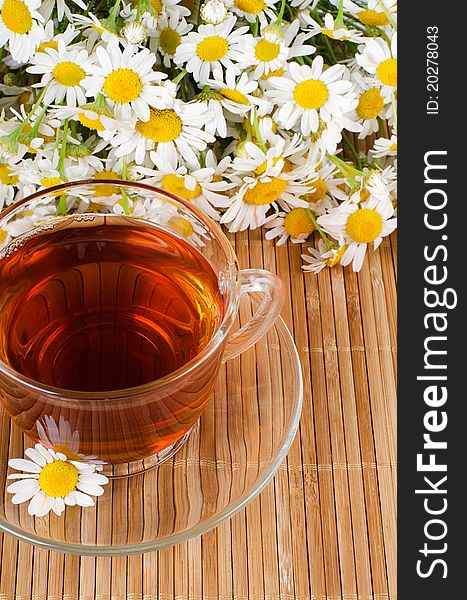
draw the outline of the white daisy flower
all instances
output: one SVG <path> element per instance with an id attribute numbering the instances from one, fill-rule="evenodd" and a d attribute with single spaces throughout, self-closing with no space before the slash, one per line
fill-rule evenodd
<path id="1" fill-rule="evenodd" d="M 364 43 L 359 48 L 359 52 L 355 57 L 358 64 L 369 73 L 376 76 L 376 80 L 381 87 L 382 94 L 386 97 L 390 97 L 393 92 L 397 90 L 397 35 L 395 31 L 392 37 L 390 48 L 383 38 L 365 38 Z"/>
<path id="2" fill-rule="evenodd" d="M 28 73 L 42 75 L 41 81 L 32 87 L 42 87 L 48 86 L 44 98 L 45 105 L 55 102 L 61 103 L 64 99 L 69 106 L 86 103 L 85 91 L 90 82 L 88 77 L 91 71 L 92 61 L 84 48 L 80 47 L 72 49 L 67 49 L 63 40 L 58 40 L 58 50 L 50 47 L 45 49 L 45 52 L 37 52 L 31 60 L 31 65 L 27 69 Z"/>
<path id="3" fill-rule="evenodd" d="M 135 115 L 142 121 L 148 122 L 150 116 L 150 107 L 161 109 L 166 108 L 169 95 L 166 88 L 157 84 L 167 77 L 164 73 L 153 71 L 153 66 L 156 61 L 156 56 L 147 49 L 138 51 L 133 46 L 128 46 L 122 51 L 116 43 L 110 42 L 106 48 L 100 46 L 96 48 L 96 54 L 99 65 L 93 65 L 92 73 L 87 86 L 87 95 L 97 97 L 100 92 L 104 94 L 118 117 L 125 120 L 129 120 Z"/>
<path id="4" fill-rule="evenodd" d="M 212 115 L 199 103 L 185 103 L 180 100 L 175 100 L 172 108 L 164 109 L 151 109 L 149 120 L 145 122 L 140 120 L 128 124 L 120 122 L 110 135 L 103 133 L 103 138 L 108 140 L 115 149 L 116 156 L 127 156 L 131 154 L 137 164 L 143 164 L 147 151 L 155 149 L 157 151 L 167 145 L 174 146 L 187 162 L 194 163 L 197 159 L 196 153 L 205 150 L 208 143 L 214 142 L 215 138 L 203 130 Z M 107 120 L 103 117 L 103 122 L 108 125 Z"/>
<path id="5" fill-rule="evenodd" d="M 225 200 L 224 192 L 232 188 L 235 184 L 227 182 L 221 177 L 215 177 L 215 169 L 211 167 L 201 167 L 198 161 L 190 165 L 183 164 L 174 146 L 167 146 L 161 148 L 158 152 L 150 151 L 150 157 L 157 169 L 149 169 L 141 166 L 139 171 L 148 178 L 147 182 L 158 186 L 165 190 L 190 202 L 202 209 L 209 216 L 215 220 L 219 220 L 219 212 L 213 207 Z"/>
<path id="6" fill-rule="evenodd" d="M 376 196 L 370 196 L 365 202 L 357 203 L 350 200 L 341 204 L 326 214 L 318 218 L 318 222 L 324 231 L 340 242 L 340 246 L 348 246 L 339 262 L 344 266 L 352 263 L 354 271 L 359 271 L 363 264 L 368 244 L 373 243 L 374 249 L 378 248 L 383 238 L 393 232 L 397 225 L 397 219 L 393 217 L 394 213 L 394 208 L 391 202 L 386 198 L 380 198 Z"/>
<path id="7" fill-rule="evenodd" d="M 380 158 L 390 156 L 390 157 L 397 156 L 397 135 L 393 134 L 390 139 L 382 137 L 375 140 L 373 147 L 370 151 L 372 155 L 376 158 Z"/>
<path id="8" fill-rule="evenodd" d="M 238 74 L 241 70 L 238 64 L 244 60 L 244 49 L 251 39 L 251 35 L 247 33 L 250 29 L 246 26 L 234 28 L 238 19 L 231 17 L 219 25 L 214 26 L 209 24 L 199 26 L 197 31 L 190 32 L 183 38 L 175 53 L 174 62 L 178 65 L 184 65 L 187 71 L 192 74 L 195 81 L 206 81 L 209 77 L 210 73 L 223 67 L 230 67 L 235 69 Z"/>
<path id="9" fill-rule="evenodd" d="M 226 0 L 227 7 L 240 17 L 245 18 L 248 22 L 253 23 L 256 19 L 258 17 L 265 15 L 273 19 L 275 15 L 275 4 L 277 4 L 278 0 Z"/>
<path id="10" fill-rule="evenodd" d="M 208 24 L 216 25 L 220 24 L 226 20 L 230 15 L 230 14 L 225 3 L 219 0 L 208 0 L 202 4 L 200 8 L 200 15 L 203 21 Z"/>
<path id="11" fill-rule="evenodd" d="M 122 35 L 126 41 L 130 44 L 137 45 L 141 45 L 145 43 L 147 39 L 148 35 L 147 29 L 143 23 L 134 21 L 136 22 L 128 22 L 121 30 Z"/>
<path id="12" fill-rule="evenodd" d="M 374 85 L 374 79 L 369 80 L 362 77 L 359 72 L 352 73 L 352 79 L 355 83 L 357 91 L 357 98 L 355 101 L 355 108 L 347 114 L 348 118 L 357 123 L 361 124 L 362 128 L 359 134 L 358 138 L 363 139 L 379 130 L 380 123 L 379 118 L 383 119 L 386 118 L 387 108 L 387 99 L 382 95 L 380 86 Z"/>
<path id="13" fill-rule="evenodd" d="M 362 126 L 358 123 L 344 115 L 332 117 L 328 122 L 324 122 L 320 117 L 318 130 L 310 135 L 310 142 L 315 152 L 334 154 L 337 152 L 338 145 L 342 140 L 342 131 L 345 129 L 352 132 L 357 133 L 361 132 Z"/>
<path id="14" fill-rule="evenodd" d="M 341 258 L 347 248 L 346 245 L 335 248 L 328 249 L 321 238 L 318 243 L 318 249 L 311 247 L 308 248 L 308 254 L 301 254 L 305 264 L 301 266 L 304 271 L 312 272 L 316 274 L 323 270 L 326 267 L 333 267 L 339 264 Z"/>
<path id="15" fill-rule="evenodd" d="M 309 169 L 311 190 L 303 195 L 303 199 L 310 203 L 313 212 L 316 216 L 320 216 L 338 205 L 338 201 L 344 201 L 348 199 L 348 194 L 344 191 L 346 184 L 346 179 L 343 177 L 336 177 L 337 170 L 333 163 L 326 159 L 314 169 L 312 160 Z"/>
<path id="16" fill-rule="evenodd" d="M 362 36 L 362 33 L 356 29 L 348 29 L 345 27 L 340 27 L 335 19 L 330 13 L 326 13 L 324 17 L 324 23 L 321 25 L 311 17 L 310 13 L 304 12 L 302 16 L 303 20 L 306 24 L 311 26 L 310 32 L 313 37 L 319 34 L 325 35 L 329 38 L 335 40 L 358 42 Z"/>
<path id="17" fill-rule="evenodd" d="M 67 119 L 71 119 L 80 123 L 86 128 L 99 134 L 107 130 L 102 120 L 102 116 L 106 118 L 106 123 L 113 122 L 114 116 L 113 112 L 108 105 L 103 95 L 101 93 L 94 102 L 84 104 L 80 106 L 51 106 L 49 112 L 51 116 L 58 119 L 63 122 Z"/>
<path id="18" fill-rule="evenodd" d="M 96 43 L 101 41 L 107 43 L 113 42 L 118 43 L 121 39 L 109 25 L 100 21 L 94 14 L 88 12 L 88 16 L 77 14 L 73 14 L 73 22 L 76 27 L 82 31 L 84 37 L 87 38 L 87 47 L 88 53 L 92 51 Z"/>
<path id="19" fill-rule="evenodd" d="M 13 60 L 19 63 L 27 63 L 40 43 L 43 36 L 43 28 L 39 23 L 43 23 L 44 19 L 38 11 L 41 4 L 41 0 L 0 0 L 0 48 L 8 44 L 9 51 Z"/>
<path id="20" fill-rule="evenodd" d="M 0 200 L 1 208 L 4 204 L 9 205 L 12 203 L 15 198 L 17 190 L 16 187 L 19 182 L 19 178 L 16 172 L 15 166 L 15 162 L 7 159 L 0 159 Z"/>
<path id="21" fill-rule="evenodd" d="M 78 36 L 79 32 L 72 24 L 69 24 L 64 32 L 56 34 L 53 21 L 47 21 L 44 30 L 44 35 L 40 43 L 35 52 L 45 52 L 47 48 L 53 48 L 54 50 L 58 50 L 58 41 L 63 40 L 65 46 L 70 46 L 74 39 Z"/>
<path id="22" fill-rule="evenodd" d="M 41 517 L 52 511 L 59 516 L 64 512 L 66 506 L 94 506 L 93 496 L 101 496 L 104 492 L 102 486 L 108 483 L 108 478 L 101 474 L 96 472 L 96 465 L 91 463 L 69 460 L 65 454 L 47 448 L 41 444 L 36 444 L 34 448 L 25 449 L 25 454 L 29 459 L 11 459 L 8 463 L 9 467 L 25 473 L 8 475 L 8 479 L 18 480 L 7 487 L 7 492 L 13 494 L 12 499 L 13 504 L 18 504 L 29 501 L 28 512 L 31 516 Z"/>
<path id="23" fill-rule="evenodd" d="M 310 214 L 310 209 L 300 207 L 296 207 L 287 212 L 282 211 L 275 214 L 265 222 L 265 226 L 268 230 L 265 235 L 266 240 L 272 240 L 278 237 L 277 246 L 286 245 L 288 238 L 293 243 L 303 243 L 311 234 L 316 229 Z"/>
<path id="24" fill-rule="evenodd" d="M 397 0 L 368 0 L 366 7 L 361 7 L 353 3 L 351 12 L 356 15 L 359 20 L 365 25 L 371 27 L 386 27 L 391 24 L 390 19 L 394 20 L 395 24 L 397 21 Z M 347 11 L 351 7 L 346 7 L 344 2 L 344 7 Z M 344 0 L 348 3 L 349 0 Z"/>
<path id="25" fill-rule="evenodd" d="M 70 9 L 67 5 L 66 0 L 43 0 L 40 7 L 40 12 L 46 21 L 50 20 L 54 8 L 56 8 L 58 21 L 61 22 L 64 16 L 71 22 L 73 21 L 73 15 Z M 72 0 L 77 6 L 83 10 L 87 11 L 87 5 L 81 0 Z"/>
<path id="26" fill-rule="evenodd" d="M 307 181 L 308 173 L 300 167 L 293 169 L 292 164 L 280 156 L 266 160 L 266 156 L 263 152 L 263 163 L 260 163 L 259 154 L 256 159 L 258 166 L 251 174 L 243 176 L 243 183 L 238 191 L 231 198 L 227 198 L 220 206 L 228 208 L 221 218 L 221 223 L 227 223 L 231 232 L 241 231 L 249 228 L 254 229 L 263 225 L 271 208 L 277 213 L 280 207 L 285 211 L 295 207 L 307 208 L 309 204 L 300 198 L 309 191 L 312 184 Z M 252 143 L 248 143 L 244 146 L 250 156 L 262 151 Z M 235 160 L 232 166 L 236 170 L 234 174 L 241 173 L 242 159 Z"/>
<path id="27" fill-rule="evenodd" d="M 185 20 L 178 11 L 166 11 L 160 15 L 157 21 L 157 27 L 151 36 L 150 43 L 150 47 L 153 52 L 157 51 L 163 56 L 163 66 L 170 67 L 174 58 L 177 49 L 180 44 L 183 37 L 193 29 L 193 25 Z"/>
<path id="28" fill-rule="evenodd" d="M 284 26 L 280 26 L 274 23 L 269 23 L 263 19 L 260 37 L 254 38 L 246 48 L 245 55 L 245 60 L 242 66 L 247 67 L 251 65 L 255 66 L 253 77 L 256 78 L 261 77 L 264 79 L 285 69 L 287 61 L 294 57 L 303 56 L 309 56 L 316 51 L 315 47 L 304 43 L 308 39 L 311 37 L 311 33 L 299 33 L 300 24 L 297 18 L 290 24 Z"/>
<path id="29" fill-rule="evenodd" d="M 335 65 L 323 71 L 324 62 L 322 56 L 318 56 L 312 61 L 312 66 L 290 63 L 288 73 L 281 77 L 272 77 L 267 81 L 271 89 L 266 92 L 266 96 L 280 106 L 274 115 L 278 122 L 286 129 L 290 129 L 298 123 L 302 134 L 306 136 L 319 130 L 320 119 L 325 123 L 329 122 L 333 117 L 339 117 L 348 112 L 351 106 L 351 97 L 348 93 L 352 87 L 352 82 L 343 78 L 346 74 L 346 67 L 342 65 Z"/>

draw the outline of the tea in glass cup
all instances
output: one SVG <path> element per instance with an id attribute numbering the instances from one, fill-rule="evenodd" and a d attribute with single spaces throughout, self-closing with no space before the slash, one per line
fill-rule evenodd
<path id="1" fill-rule="evenodd" d="M 221 362 L 249 347 L 275 322 L 282 302 L 281 282 L 266 271 L 239 271 L 231 245 L 215 223 L 182 200 L 145 185 L 112 181 L 111 201 L 99 207 L 99 212 L 86 212 L 96 200 L 103 202 L 100 187 L 110 182 L 80 182 L 37 193 L 0 215 L 0 226 L 5 238 L 0 253 L 0 389 L 1 401 L 17 424 L 34 439 L 74 456 L 93 456 L 115 465 L 155 457 L 159 462 L 173 453 L 196 422 L 211 397 Z M 241 292 L 262 291 L 264 301 L 253 319 L 239 331 L 231 333 Z M 113 207 L 124 197 L 134 216 L 114 213 Z M 181 220 L 191 227 L 180 228 Z"/>

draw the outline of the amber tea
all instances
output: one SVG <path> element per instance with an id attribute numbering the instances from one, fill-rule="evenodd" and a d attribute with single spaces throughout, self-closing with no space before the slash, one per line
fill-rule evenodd
<path id="1" fill-rule="evenodd" d="M 222 319 L 223 305 L 216 275 L 206 258 L 185 240 L 165 230 L 142 221 L 114 216 L 100 218 L 98 225 L 80 222 L 78 217 L 68 219 L 67 224 L 31 237 L 13 252 L 5 253 L 0 263 L 0 359 L 14 370 L 39 383 L 61 389 L 92 393 L 130 388 L 158 380 L 180 368 L 196 356 L 212 338 Z M 148 395 L 144 402 L 108 405 L 105 411 L 88 400 L 81 403 L 36 402 L 32 407 L 24 400 L 24 415 L 30 415 L 29 431 L 35 436 L 35 420 L 66 418 L 72 430 L 78 431 L 82 453 L 93 453 L 116 462 L 134 460 L 155 452 L 180 436 L 186 423 L 193 422 L 193 411 L 202 411 L 209 392 L 200 378 L 181 396 L 175 392 L 168 396 Z"/>

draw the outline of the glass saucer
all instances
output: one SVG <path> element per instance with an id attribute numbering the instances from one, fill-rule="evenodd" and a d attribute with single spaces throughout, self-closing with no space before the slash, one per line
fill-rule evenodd
<path id="1" fill-rule="evenodd" d="M 67 507 L 61 518 L 52 513 L 40 518 L 28 516 L 27 503 L 13 506 L 10 493 L 6 493 L 9 458 L 23 457 L 24 448 L 34 444 L 20 432 L 0 404 L 0 529 L 20 539 L 49 549 L 86 555 L 124 555 L 151 551 L 182 542 L 206 532 L 232 516 L 258 495 L 275 474 L 287 454 L 297 430 L 302 405 L 302 376 L 296 348 L 287 328 L 281 318 L 264 338 L 248 351 L 222 366 L 214 395 L 205 411 L 186 441 L 173 457 L 149 470 L 136 474 L 118 472 L 105 488 L 105 494 L 97 499 L 96 506 L 88 508 Z M 241 317 L 247 318 L 251 310 L 250 300 L 244 297 L 240 311 Z"/>

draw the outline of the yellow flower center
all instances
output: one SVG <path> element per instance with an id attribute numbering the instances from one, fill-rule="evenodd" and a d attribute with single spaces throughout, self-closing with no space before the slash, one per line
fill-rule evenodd
<path id="1" fill-rule="evenodd" d="M 31 13 L 27 5 L 21 0 L 5 0 L 2 8 L 1 17 L 6 28 L 16 34 L 27 34 L 31 29 L 33 22 Z"/>
<path id="2" fill-rule="evenodd" d="M 356 111 L 358 116 L 363 119 L 372 119 L 377 117 L 383 108 L 384 104 L 384 100 L 378 88 L 373 88 L 361 93 Z"/>
<path id="3" fill-rule="evenodd" d="M 53 72 L 54 77 L 57 82 L 64 86 L 70 87 L 78 85 L 82 80 L 85 76 L 84 70 L 77 64 L 69 61 L 65 61 L 58 64 L 54 67 Z"/>
<path id="4" fill-rule="evenodd" d="M 203 61 L 210 62 L 221 60 L 227 54 L 229 47 L 228 42 L 223 38 L 219 36 L 208 36 L 198 44 L 196 52 L 198 57 Z"/>
<path id="5" fill-rule="evenodd" d="M 390 58 L 385 61 L 381 63 L 377 68 L 377 75 L 383 84 L 393 87 L 397 86 L 397 58 Z"/>
<path id="6" fill-rule="evenodd" d="M 285 190 L 287 185 L 287 181 L 276 177 L 272 177 L 270 182 L 257 181 L 254 187 L 247 190 L 244 196 L 244 202 L 247 204 L 260 206 L 270 204 L 278 199 Z"/>
<path id="7" fill-rule="evenodd" d="M 0 229 L 0 244 L 4 242 L 7 237 L 8 234 L 1 228 Z"/>
<path id="8" fill-rule="evenodd" d="M 329 258 L 326 262 L 326 266 L 332 267 L 336 266 L 340 261 L 343 255 L 347 249 L 346 245 L 339 247 L 334 257 Z"/>
<path id="9" fill-rule="evenodd" d="M 247 105 L 249 104 L 248 98 L 242 93 L 237 90 L 233 90 L 228 88 L 219 88 L 219 93 L 227 99 L 238 104 Z"/>
<path id="10" fill-rule="evenodd" d="M 151 0 L 151 5 L 157 15 L 160 15 L 163 9 L 162 0 Z M 134 4 L 138 4 L 137 2 Z"/>
<path id="11" fill-rule="evenodd" d="M 397 152 L 397 143 L 394 143 L 390 146 L 389 151 L 393 152 Z"/>
<path id="12" fill-rule="evenodd" d="M 332 39 L 335 39 L 334 32 L 333 30 L 327 29 L 323 29 L 321 30 L 322 34 L 323 34 Z"/>
<path id="13" fill-rule="evenodd" d="M 280 159 L 284 160 L 284 165 L 281 171 L 281 173 L 287 173 L 291 171 L 292 170 L 292 166 L 291 162 L 287 159 L 283 159 L 281 156 L 277 156 L 279 157 L 275 157 L 272 161 L 274 167 L 277 164 Z M 266 170 L 268 161 L 265 161 L 257 167 L 254 171 L 257 175 L 262 175 Z"/>
<path id="14" fill-rule="evenodd" d="M 12 171 L 10 167 L 6 164 L 0 163 L 0 182 L 6 185 L 13 185 L 17 184 L 19 179 L 17 175 L 11 175 Z"/>
<path id="15" fill-rule="evenodd" d="M 280 77 L 284 75 L 285 71 L 283 68 L 278 69 L 273 71 L 270 71 L 267 75 L 265 74 L 264 73 L 261 77 L 262 80 L 266 80 L 272 77 Z"/>
<path id="16" fill-rule="evenodd" d="M 191 190 L 186 187 L 184 177 L 173 174 L 168 174 L 163 177 L 162 181 L 162 185 L 163 189 L 188 201 L 194 200 L 196 198 L 202 193 L 201 187 L 197 181 L 193 190 Z"/>
<path id="17" fill-rule="evenodd" d="M 94 197 L 101 197 L 110 196 L 119 192 L 119 189 L 115 186 L 102 184 L 94 187 Z M 117 180 L 122 179 L 120 175 L 112 171 L 102 171 L 93 175 L 93 179 L 98 180 Z"/>
<path id="18" fill-rule="evenodd" d="M 62 180 L 58 177 L 45 177 L 40 180 L 41 187 L 42 186 L 46 188 L 51 187 L 58 185 L 62 183 Z"/>
<path id="19" fill-rule="evenodd" d="M 101 132 L 105 129 L 98 115 L 94 119 L 87 116 L 84 112 L 78 114 L 78 119 L 81 124 L 89 129 L 94 130 Z"/>
<path id="20" fill-rule="evenodd" d="M 103 89 L 108 98 L 118 104 L 125 104 L 136 100 L 139 96 L 142 90 L 142 82 L 138 74 L 130 69 L 124 68 L 113 70 L 105 79 Z"/>
<path id="21" fill-rule="evenodd" d="M 38 483 L 41 489 L 47 496 L 55 497 L 64 497 L 74 490 L 78 482 L 79 473 L 76 467 L 72 463 L 58 460 L 51 463 L 46 464 L 42 469 L 38 479 Z"/>
<path id="22" fill-rule="evenodd" d="M 375 240 L 381 234 L 383 223 L 381 215 L 374 209 L 358 209 L 348 217 L 346 226 L 346 230 L 349 236 L 357 243 L 369 243 Z"/>
<path id="23" fill-rule="evenodd" d="M 388 25 L 389 21 L 386 15 L 382 12 L 378 12 L 374 10 L 367 9 L 362 11 L 357 14 L 358 19 L 364 24 L 368 26 L 372 26 L 381 27 Z"/>
<path id="24" fill-rule="evenodd" d="M 255 47 L 255 56 L 259 61 L 264 62 L 268 62 L 274 60 L 279 55 L 280 49 L 279 44 L 265 40 L 260 40 Z"/>
<path id="25" fill-rule="evenodd" d="M 235 7 L 244 12 L 250 14 L 257 14 L 261 12 L 266 6 L 264 0 L 234 0 Z"/>
<path id="26" fill-rule="evenodd" d="M 173 109 L 150 109 L 150 119 L 146 122 L 138 121 L 135 127 L 138 132 L 144 137 L 158 143 L 161 142 L 163 143 L 175 140 L 181 133 L 183 124 L 180 118 Z"/>
<path id="27" fill-rule="evenodd" d="M 314 181 L 310 184 L 316 189 L 312 192 L 307 193 L 303 196 L 305 200 L 311 203 L 316 203 L 323 199 L 327 191 L 327 187 L 325 181 L 320 177 Z"/>
<path id="28" fill-rule="evenodd" d="M 315 227 L 305 208 L 295 208 L 285 215 L 284 226 L 286 232 L 293 238 L 298 238 L 304 234 L 309 235 L 314 231 Z"/>
<path id="29" fill-rule="evenodd" d="M 176 50 L 179 45 L 181 40 L 181 36 L 178 32 L 171 28 L 165 28 L 160 32 L 159 41 L 159 46 L 162 51 L 167 54 L 172 56 L 175 55 Z"/>
<path id="30" fill-rule="evenodd" d="M 310 79 L 299 83 L 295 86 L 294 95 L 295 102 L 302 108 L 309 110 L 319 108 L 325 103 L 328 98 L 328 91 L 326 86 L 322 81 Z"/>
<path id="31" fill-rule="evenodd" d="M 181 217 L 172 217 L 168 222 L 172 229 L 174 231 L 186 238 L 190 237 L 194 233 L 193 227 L 189 220 L 185 218 Z"/>
<path id="32" fill-rule="evenodd" d="M 58 51 L 58 42 L 54 40 L 50 40 L 42 43 L 38 46 L 37 51 L 38 52 L 44 52 L 49 48 L 53 49 Z"/>

